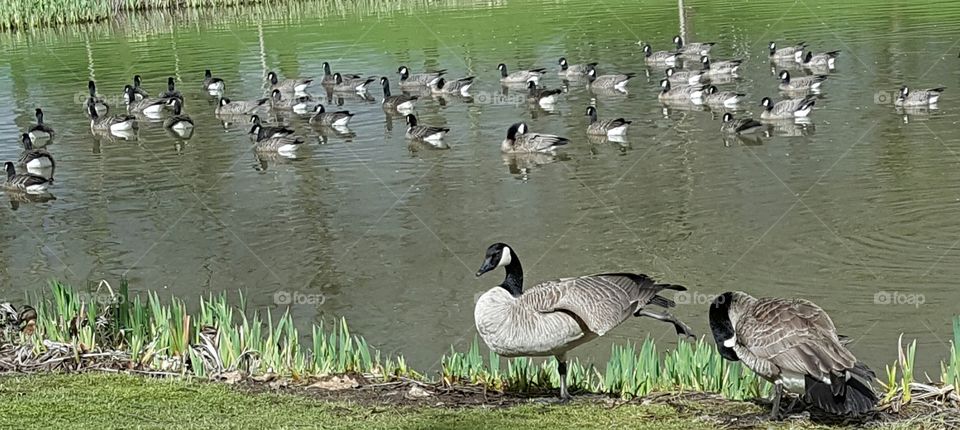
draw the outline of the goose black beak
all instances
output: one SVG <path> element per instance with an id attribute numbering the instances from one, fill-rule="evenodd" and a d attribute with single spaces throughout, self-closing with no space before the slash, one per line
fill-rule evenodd
<path id="1" fill-rule="evenodd" d="M 479 277 L 488 272 L 495 269 L 498 266 L 488 258 L 484 261 L 482 265 L 478 270 L 474 276 Z"/>

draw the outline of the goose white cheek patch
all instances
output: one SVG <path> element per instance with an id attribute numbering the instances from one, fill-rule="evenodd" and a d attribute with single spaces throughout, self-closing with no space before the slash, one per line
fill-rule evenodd
<path id="1" fill-rule="evenodd" d="M 736 336 L 732 336 L 732 337 L 728 339 L 723 342 L 723 345 L 728 348 L 733 348 L 736 343 Z"/>
<path id="2" fill-rule="evenodd" d="M 509 247 L 505 247 L 501 252 L 501 257 L 497 267 L 501 267 L 509 265 L 512 261 L 512 256 L 511 258 L 512 251 Z"/>

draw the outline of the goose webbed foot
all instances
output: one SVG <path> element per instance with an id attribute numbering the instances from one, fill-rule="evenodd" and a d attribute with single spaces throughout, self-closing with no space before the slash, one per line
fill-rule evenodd
<path id="1" fill-rule="evenodd" d="M 691 328 L 687 325 L 668 312 L 658 313 L 643 309 L 641 309 L 634 314 L 635 316 L 642 317 L 648 317 L 673 324 L 678 335 L 687 337 L 696 338 L 696 336 Z"/>
<path id="2" fill-rule="evenodd" d="M 774 388 L 774 393 L 773 402 L 769 419 L 772 421 L 778 421 L 780 418 L 780 405 L 782 394 L 782 385 L 779 383 L 775 383 Z"/>

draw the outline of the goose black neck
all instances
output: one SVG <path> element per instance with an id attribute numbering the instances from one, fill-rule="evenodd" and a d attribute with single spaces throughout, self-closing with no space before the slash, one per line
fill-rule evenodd
<path id="1" fill-rule="evenodd" d="M 329 64 L 325 62 L 323 64 L 324 76 L 330 76 L 331 74 L 331 69 Z"/>
<path id="2" fill-rule="evenodd" d="M 590 122 L 591 125 L 597 121 L 597 114 L 596 110 L 592 110 L 592 108 L 589 112 Z"/>
<path id="3" fill-rule="evenodd" d="M 15 174 L 15 169 L 12 163 L 7 162 L 6 164 L 5 162 L 5 168 L 7 180 L 12 180 L 16 173 Z"/>
<path id="4" fill-rule="evenodd" d="M 504 67 L 500 69 L 501 75 L 502 78 L 506 78 L 508 75 L 508 73 L 506 67 Z"/>
<path id="5" fill-rule="evenodd" d="M 506 275 L 500 286 L 509 292 L 514 297 L 518 297 L 522 295 L 523 281 L 523 272 L 521 263 L 514 253 L 511 257 L 511 263 L 505 266 Z"/>
<path id="6" fill-rule="evenodd" d="M 382 85 L 384 97 L 386 98 L 391 96 L 390 88 L 389 86 L 389 82 L 385 80 L 384 80 Z"/>
<path id="7" fill-rule="evenodd" d="M 711 305 L 709 311 L 709 324 L 719 352 L 725 359 L 732 361 L 739 361 L 739 358 L 733 349 L 724 345 L 725 341 L 734 337 L 735 333 L 730 317 L 732 294 L 726 293 L 716 298 Z"/>
<path id="8" fill-rule="evenodd" d="M 36 117 L 38 125 L 42 125 L 43 123 L 43 113 L 42 111 L 38 109 L 36 112 Z"/>

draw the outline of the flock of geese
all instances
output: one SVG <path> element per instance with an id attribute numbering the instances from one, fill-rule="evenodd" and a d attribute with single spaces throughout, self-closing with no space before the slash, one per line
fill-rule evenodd
<path id="1" fill-rule="evenodd" d="M 479 334 L 491 349 L 502 356 L 554 356 L 558 361 L 561 399 L 568 399 L 566 353 L 574 347 L 601 336 L 635 315 L 672 323 L 679 335 L 694 336 L 690 328 L 666 311 L 676 303 L 660 294 L 665 290 L 684 291 L 684 286 L 658 283 L 644 274 L 610 273 L 555 280 L 524 289 L 521 261 L 512 248 L 499 242 L 489 247 L 477 276 L 501 267 L 507 272 L 502 283 L 483 294 L 475 305 L 475 321 Z M 755 298 L 741 291 L 720 294 L 709 307 L 709 323 L 720 354 L 727 360 L 739 361 L 776 386 L 772 417 L 780 416 L 779 402 L 784 390 L 797 394 L 809 405 L 833 414 L 861 414 L 874 408 L 877 398 L 869 382 L 875 375 L 847 349 L 828 315 L 816 305 L 803 299 Z M 225 97 L 226 83 L 206 70 L 200 88 L 219 98 L 214 114 L 220 117 L 249 119 L 254 151 L 293 154 L 306 142 L 290 125 L 265 123 L 261 116 L 277 109 L 308 116 L 311 126 L 345 129 L 355 114 L 345 110 L 329 112 L 307 92 L 317 83 L 329 93 L 367 93 L 369 85 L 377 81 L 382 89 L 381 106 L 386 113 L 405 116 L 408 139 L 439 144 L 451 129 L 421 124 L 413 112 L 423 94 L 469 97 L 475 76 L 447 79 L 446 70 L 412 73 L 405 65 L 397 68 L 399 93 L 393 93 L 388 77 L 377 78 L 333 71 L 325 62 L 323 78 L 281 78 L 272 71 L 266 77 L 267 96 L 240 101 Z M 745 100 L 746 95 L 717 87 L 736 78 L 742 59 L 719 60 L 709 57 L 714 43 L 686 43 L 677 35 L 672 51 L 654 51 L 649 44 L 642 46 L 645 63 L 664 70 L 658 98 L 665 105 L 688 104 L 730 109 Z M 812 52 L 803 43 L 784 47 L 769 43 L 769 60 L 782 69 L 777 75 L 777 89 L 785 96 L 780 100 L 762 97 L 760 120 L 723 115 L 719 129 L 722 133 L 743 134 L 760 130 L 766 121 L 793 121 L 810 115 L 840 51 Z M 135 130 L 142 117 L 158 121 L 175 136 L 190 136 L 195 122 L 184 112 L 184 100 L 171 77 L 165 90 L 153 97 L 142 88 L 140 75 L 124 87 L 122 112 L 113 113 L 90 80 L 85 107 L 92 133 L 122 136 Z M 42 193 L 53 181 L 55 161 L 49 152 L 34 147 L 35 142 L 53 139 L 56 132 L 44 122 L 43 111 L 37 108 L 35 124 L 20 135 L 24 151 L 18 161 L 5 163 L 7 189 Z M 598 73 L 598 63 L 572 64 L 560 57 L 557 76 L 565 81 L 583 81 L 593 92 L 625 92 L 634 73 Z M 551 153 L 571 141 L 564 137 L 531 130 L 525 121 L 509 125 L 500 146 L 503 153 Z M 506 64 L 498 64 L 499 81 L 502 86 L 522 89 L 529 103 L 552 107 L 564 91 L 540 86 L 547 69 L 508 70 Z M 632 122 L 623 118 L 601 119 L 595 105 L 584 109 L 589 122 L 584 133 L 594 136 L 623 136 Z M 903 86 L 894 104 L 905 107 L 935 106 L 944 88 L 913 91 Z M 806 76 L 794 76 L 788 69 L 808 71 Z M 655 312 L 650 305 L 665 309 Z"/>

